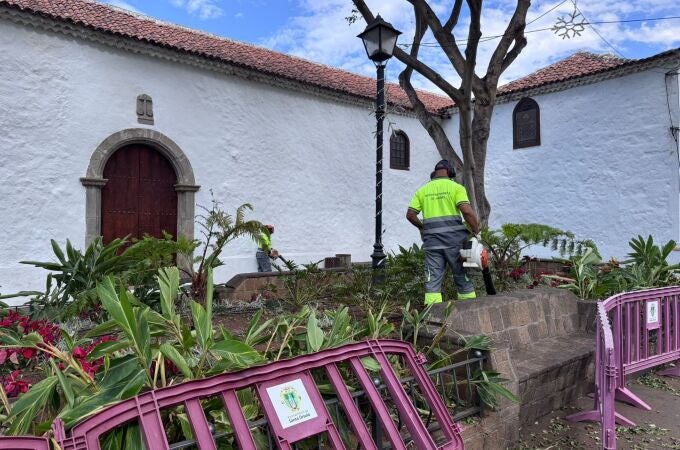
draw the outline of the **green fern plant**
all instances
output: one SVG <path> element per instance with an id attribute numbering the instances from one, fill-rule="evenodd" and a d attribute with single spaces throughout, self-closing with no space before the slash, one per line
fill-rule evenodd
<path id="1" fill-rule="evenodd" d="M 582 254 L 587 247 L 592 247 L 596 245 L 591 241 L 581 241 L 576 239 L 573 233 L 542 224 L 533 223 L 523 224 L 509 223 L 502 225 L 498 230 L 484 229 L 481 234 L 482 242 L 488 250 L 491 264 L 495 268 L 498 279 L 503 280 L 508 276 L 511 269 L 519 265 L 522 252 L 527 248 L 533 245 L 543 245 L 559 252 L 561 256 L 578 254 Z"/>
<path id="2" fill-rule="evenodd" d="M 199 247 L 200 251 L 199 255 L 193 259 L 193 254 L 184 255 L 194 264 L 182 268 L 183 272 L 191 279 L 191 293 L 193 298 L 201 303 L 205 298 L 208 271 L 223 264 L 219 258 L 227 244 L 239 237 L 245 236 L 255 239 L 265 230 L 262 223 L 256 220 L 246 220 L 246 213 L 253 210 L 252 206 L 247 203 L 240 205 L 233 216 L 223 210 L 220 202 L 212 198 L 211 208 L 198 205 L 204 212 L 198 216 L 198 224 L 203 241 Z"/>

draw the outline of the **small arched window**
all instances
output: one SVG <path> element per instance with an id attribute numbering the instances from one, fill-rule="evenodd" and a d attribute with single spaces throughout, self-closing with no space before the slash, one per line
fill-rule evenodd
<path id="1" fill-rule="evenodd" d="M 513 111 L 513 149 L 515 149 L 541 145 L 540 132 L 540 110 L 538 104 L 532 98 L 524 98 L 518 102 Z"/>
<path id="2" fill-rule="evenodd" d="M 390 137 L 390 168 L 400 170 L 409 170 L 410 164 L 410 153 L 408 136 L 402 130 L 395 130 Z"/>

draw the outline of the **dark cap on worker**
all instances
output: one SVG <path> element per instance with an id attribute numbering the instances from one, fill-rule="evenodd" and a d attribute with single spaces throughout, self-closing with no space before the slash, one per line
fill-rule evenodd
<path id="1" fill-rule="evenodd" d="M 452 168 L 452 167 L 449 161 L 447 160 L 440 160 L 435 166 L 434 170 L 440 170 L 444 169 L 448 170 Z"/>

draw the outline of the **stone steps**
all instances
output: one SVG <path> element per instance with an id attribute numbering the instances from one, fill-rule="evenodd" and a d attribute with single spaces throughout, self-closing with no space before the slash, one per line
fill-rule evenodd
<path id="1" fill-rule="evenodd" d="M 481 334 L 487 335 L 494 340 L 494 348 L 490 354 L 488 368 L 501 373 L 509 382 L 505 385 L 521 399 L 519 405 L 502 399 L 500 408 L 483 419 L 480 426 L 484 431 L 481 436 L 467 436 L 466 449 L 504 449 L 518 440 L 521 427 L 552 411 L 568 404 L 580 395 L 592 390 L 594 375 L 594 335 L 583 316 L 589 305 L 579 305 L 576 297 L 566 290 L 545 288 L 518 291 L 502 295 L 483 297 L 470 301 L 458 302 L 450 317 L 444 317 L 446 304 L 438 305 L 432 309 L 427 333 L 433 335 L 444 325 L 448 325 L 446 336 L 455 341 L 459 333 L 464 335 Z"/>

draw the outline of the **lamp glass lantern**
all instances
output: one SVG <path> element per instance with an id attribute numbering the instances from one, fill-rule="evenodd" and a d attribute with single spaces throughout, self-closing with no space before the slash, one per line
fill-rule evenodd
<path id="1" fill-rule="evenodd" d="M 389 23 L 385 21 L 378 15 L 365 29 L 358 37 L 362 39 L 368 58 L 379 64 L 391 58 L 396 45 L 397 39 L 401 32 L 397 30 Z"/>

